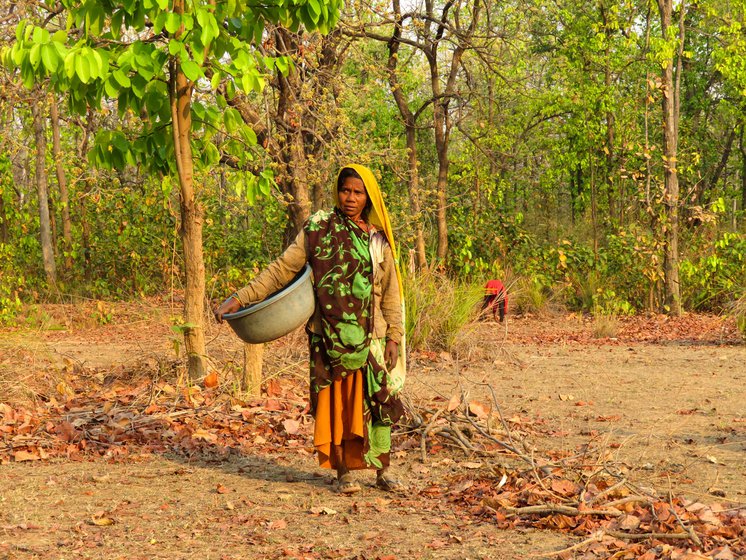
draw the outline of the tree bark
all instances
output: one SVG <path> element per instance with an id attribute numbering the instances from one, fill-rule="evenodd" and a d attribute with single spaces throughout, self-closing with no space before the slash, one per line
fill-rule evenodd
<path id="1" fill-rule="evenodd" d="M 205 274 L 202 237 L 203 219 L 203 210 L 194 189 L 192 152 L 190 143 L 191 135 L 191 101 L 193 85 L 184 74 L 177 59 L 171 58 L 170 67 L 169 88 L 175 157 L 180 190 L 180 212 L 181 216 L 180 235 L 183 246 L 185 265 L 184 337 L 188 363 L 188 374 L 191 379 L 203 377 L 207 374 L 207 361 L 204 330 Z M 174 12 L 180 14 L 184 13 L 184 0 L 174 0 Z M 177 37 L 184 31 L 179 30 Z"/>
<path id="2" fill-rule="evenodd" d="M 61 147 L 59 116 L 58 106 L 56 96 L 52 94 L 50 104 L 50 113 L 52 129 L 53 143 L 53 158 L 55 162 L 56 175 L 60 194 L 60 202 L 62 219 L 63 239 L 64 269 L 69 272 L 72 268 L 72 259 L 71 255 L 72 243 L 72 234 L 71 221 L 69 207 L 69 197 L 67 181 L 64 168 Z"/>
<path id="3" fill-rule="evenodd" d="M 714 191 L 720 178 L 725 170 L 732 151 L 732 147 L 737 133 L 737 127 L 734 127 L 730 132 L 726 140 L 726 144 L 718 164 L 709 183 L 709 187 L 707 190 L 710 194 Z M 700 192 L 699 203 L 705 203 L 709 202 L 710 198 L 704 190 Z"/>
<path id="4" fill-rule="evenodd" d="M 48 179 L 46 167 L 46 135 L 43 111 L 43 104 L 37 101 L 31 103 L 36 147 L 36 156 L 35 177 L 39 206 L 40 228 L 40 237 L 44 268 L 48 287 L 53 288 L 56 284 L 56 269 L 51 228 L 48 195 Z"/>
<path id="5" fill-rule="evenodd" d="M 664 184 L 663 202 L 666 218 L 664 228 L 664 301 L 667 313 L 678 317 L 682 312 L 680 298 L 678 234 L 679 230 L 679 186 L 677 166 L 679 99 L 681 72 L 681 63 L 684 34 L 683 22 L 685 6 L 683 2 L 678 6 L 681 11 L 679 26 L 679 48 L 676 77 L 674 76 L 673 59 L 666 64 L 661 73 L 663 128 Z M 672 24 L 673 0 L 658 0 L 663 40 L 668 40 L 668 31 Z"/>
<path id="6" fill-rule="evenodd" d="M 250 344 L 246 343 L 244 346 L 244 354 L 243 373 L 241 381 L 241 390 L 248 396 L 260 396 L 262 380 L 262 365 L 264 350 L 264 344 Z"/>
<path id="7" fill-rule="evenodd" d="M 746 220 L 746 143 L 743 142 L 744 130 L 746 127 L 746 121 L 741 121 L 741 132 L 738 136 L 738 149 L 741 153 L 741 213 L 744 217 L 740 220 Z"/>
<path id="8" fill-rule="evenodd" d="M 615 113 L 609 108 L 606 112 L 606 134 L 604 182 L 606 189 L 610 223 L 612 227 L 618 222 L 617 217 L 614 182 L 613 176 L 615 169 Z M 599 5 L 605 33 L 607 38 L 604 56 L 604 76 L 605 92 L 607 96 L 610 95 L 612 84 L 611 59 L 611 47 L 610 49 L 611 38 L 614 32 L 610 27 L 608 19 L 607 8 L 602 1 Z"/>
<path id="9" fill-rule="evenodd" d="M 471 7 L 471 20 L 467 29 L 458 28 L 459 18 L 455 15 L 457 45 L 452 54 L 448 76 L 446 80 L 445 87 L 441 88 L 441 77 L 439 71 L 439 58 L 438 49 L 444 34 L 449 10 L 452 6 L 451 1 L 445 4 L 434 35 L 428 42 L 426 54 L 428 59 L 433 97 L 433 119 L 436 149 L 438 158 L 437 195 L 437 226 L 438 234 L 437 257 L 440 262 L 445 261 L 448 251 L 447 198 L 448 174 L 450 162 L 448 152 L 452 125 L 449 112 L 451 100 L 455 97 L 457 88 L 457 78 L 464 52 L 468 49 L 473 48 L 472 41 L 481 12 L 482 2 L 474 0 Z M 427 0 L 428 19 L 433 19 L 433 1 Z"/>
<path id="10" fill-rule="evenodd" d="M 404 123 L 408 161 L 408 187 L 410 208 L 415 227 L 415 263 L 417 270 L 423 270 L 427 268 L 426 250 L 422 222 L 419 181 L 416 135 L 416 120 L 404 96 L 397 75 L 398 56 L 402 31 L 400 1 L 393 0 L 393 4 L 396 23 L 392 37 L 388 44 L 389 56 L 387 64 L 389 86 Z"/>
<path id="11" fill-rule="evenodd" d="M 278 93 L 277 118 L 283 138 L 280 156 L 284 164 L 284 180 L 281 186 L 289 201 L 288 212 L 291 223 L 286 241 L 290 241 L 301 228 L 310 214 L 311 203 L 309 194 L 308 163 L 302 129 L 303 125 L 304 108 L 300 105 L 298 97 L 301 93 L 301 82 L 298 68 L 294 64 L 288 71 L 287 77 L 278 72 Z M 297 38 L 291 32 L 281 28 L 275 28 L 275 38 L 279 55 L 291 56 L 298 51 Z"/>

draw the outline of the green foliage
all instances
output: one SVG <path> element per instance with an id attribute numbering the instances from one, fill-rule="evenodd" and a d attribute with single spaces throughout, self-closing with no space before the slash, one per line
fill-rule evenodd
<path id="1" fill-rule="evenodd" d="M 190 110 L 194 137 L 195 162 L 208 168 L 227 158 L 236 169 L 248 170 L 256 159 L 256 134 L 233 109 L 226 109 L 226 98 L 217 90 L 222 87 L 230 100 L 237 92 L 256 93 L 263 91 L 269 72 L 276 68 L 286 73 L 291 64 L 284 56 L 277 59 L 265 56 L 252 46 L 261 42 L 266 24 L 277 23 L 296 30 L 302 25 L 308 30 L 329 31 L 337 21 L 340 0 L 279 1 L 267 4 L 235 0 L 217 3 L 206 1 L 184 3 L 184 13 L 177 13 L 166 0 L 110 0 L 102 3 L 67 0 L 62 4 L 67 11 L 68 22 L 83 31 L 84 35 L 61 29 L 53 34 L 27 20 L 22 20 L 17 26 L 15 43 L 0 53 L 6 66 L 18 68 L 24 85 L 28 88 L 47 80 L 57 91 L 67 92 L 72 112 L 85 116 L 89 107 L 100 107 L 103 98 L 116 101 L 118 116 L 137 115 L 142 119 L 141 130 L 102 130 L 97 137 L 90 156 L 93 164 L 107 169 L 137 166 L 157 174 L 176 174 L 176 160 L 170 127 L 178 72 L 182 71 L 191 85 L 209 91 L 210 95 L 194 100 Z M 272 171 L 268 169 L 255 174 L 246 174 L 243 185 L 248 198 L 253 201 L 259 193 L 267 195 L 274 182 Z"/>
<path id="2" fill-rule="evenodd" d="M 11 247 L 0 242 L 0 325 L 15 324 L 17 317 L 23 306 L 20 296 L 24 287 L 24 278 L 16 273 L 11 265 L 13 252 Z"/>
<path id="3" fill-rule="evenodd" d="M 680 271 L 684 303 L 687 308 L 698 310 L 722 310 L 734 300 L 746 295 L 746 235 L 738 233 L 722 232 L 712 244 L 705 239 L 699 239 L 701 245 L 692 256 L 682 261 Z"/>

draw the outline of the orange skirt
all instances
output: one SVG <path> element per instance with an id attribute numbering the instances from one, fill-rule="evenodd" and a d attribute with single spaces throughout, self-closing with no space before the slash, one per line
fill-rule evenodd
<path id="1" fill-rule="evenodd" d="M 364 423 L 364 378 L 360 369 L 353 374 L 335 381 L 329 386 L 321 390 L 318 394 L 315 416 L 314 445 L 317 451 L 320 466 L 324 468 L 337 469 L 334 447 L 341 447 L 347 468 L 352 469 L 363 469 L 368 467 L 363 459 L 364 440 L 366 427 Z"/>

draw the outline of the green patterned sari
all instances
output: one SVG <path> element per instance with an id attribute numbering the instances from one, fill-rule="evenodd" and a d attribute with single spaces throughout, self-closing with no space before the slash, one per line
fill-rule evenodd
<path id="1" fill-rule="evenodd" d="M 322 317 L 322 335 L 309 333 L 311 368 L 311 406 L 315 415 L 318 393 L 337 380 L 361 370 L 364 381 L 364 421 L 367 428 L 363 444 L 363 461 L 371 468 L 381 468 L 388 464 L 391 426 L 403 415 L 403 406 L 399 398 L 389 390 L 389 376 L 384 364 L 383 351 L 385 341 L 373 338 L 373 268 L 369 245 L 370 235 L 349 220 L 339 209 L 329 212 L 318 212 L 309 219 L 305 227 L 310 250 L 309 262 L 313 271 L 315 292 Z"/>

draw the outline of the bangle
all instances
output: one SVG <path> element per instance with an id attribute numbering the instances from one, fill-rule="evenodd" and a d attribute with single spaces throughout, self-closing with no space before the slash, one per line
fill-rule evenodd
<path id="1" fill-rule="evenodd" d="M 229 299 L 232 298 L 236 300 L 242 307 L 243 305 L 243 303 L 236 293 L 231 294 L 231 295 Z"/>

